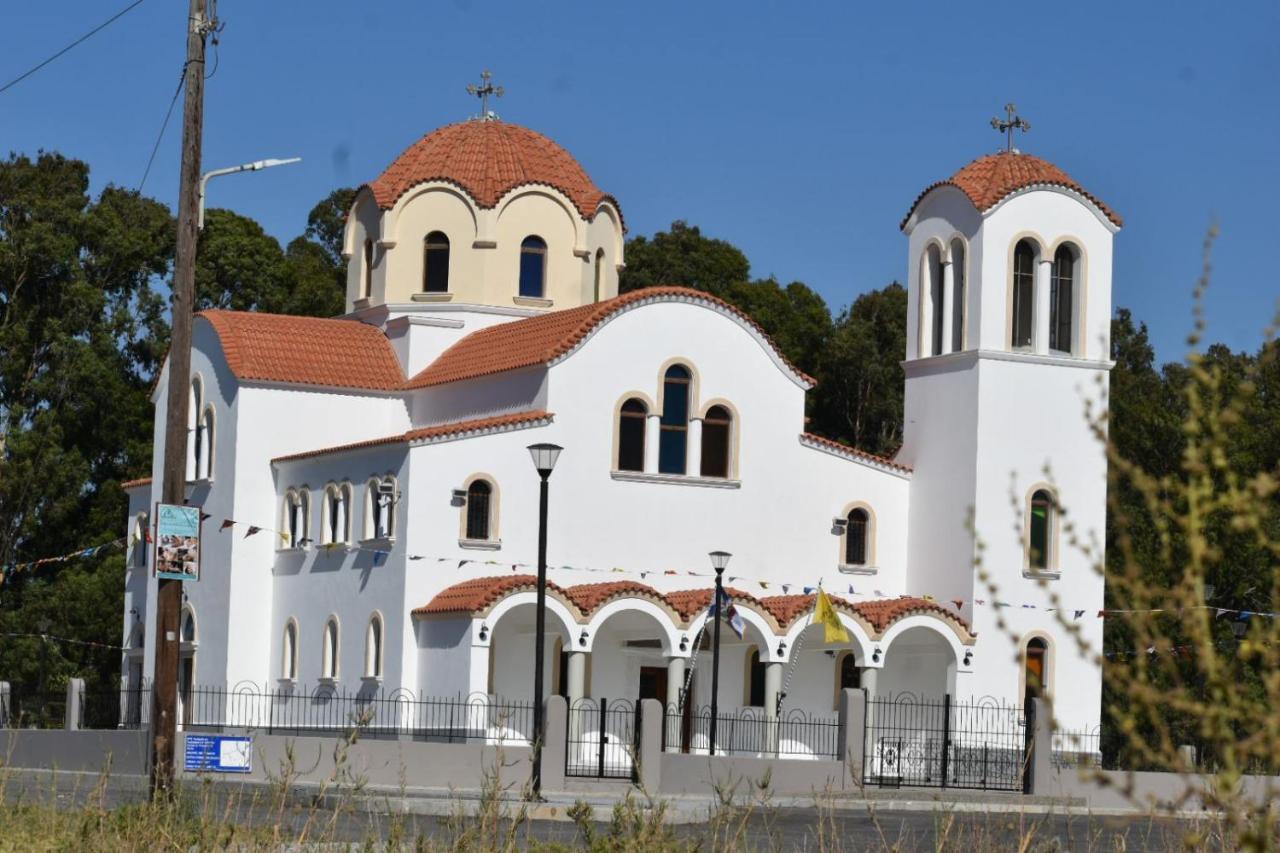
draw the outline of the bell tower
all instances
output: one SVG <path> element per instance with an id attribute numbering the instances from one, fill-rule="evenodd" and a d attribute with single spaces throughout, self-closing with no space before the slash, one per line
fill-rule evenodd
<path id="1" fill-rule="evenodd" d="M 1056 166 L 1012 147 L 1012 131 L 1028 127 L 1009 106 L 1009 119 L 992 123 L 1009 137 L 1006 149 L 979 159 L 923 192 L 901 225 L 908 239 L 908 312 L 904 444 L 897 460 L 913 467 L 909 533 L 908 590 L 964 600 L 966 616 L 983 641 L 976 653 L 986 658 L 970 683 L 974 693 L 1021 703 L 1027 683 L 1023 667 L 1028 642 L 1045 643 L 1046 688 L 1072 689 L 1080 718 L 1067 724 L 1096 725 L 1100 704 L 1100 677 L 1093 663 L 1080 656 L 1050 610 L 1050 589 L 1061 597 L 1065 609 L 1086 611 L 1091 620 L 1080 625 L 1090 640 L 1100 642 L 1103 583 L 1090 558 L 1068 540 L 1104 542 L 1107 460 L 1088 420 L 1105 406 L 1109 361 L 1112 243 L 1121 218 Z M 1008 628 L 997 629 L 997 610 Z M 978 560 L 990 583 L 979 578 Z"/>

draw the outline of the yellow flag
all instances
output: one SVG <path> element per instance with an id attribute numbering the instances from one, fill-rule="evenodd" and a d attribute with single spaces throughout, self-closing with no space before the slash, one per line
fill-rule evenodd
<path id="1" fill-rule="evenodd" d="M 849 642 L 850 638 L 846 629 L 840 621 L 838 616 L 825 591 L 820 588 L 817 594 L 815 614 L 815 621 L 824 626 L 824 642 L 828 643 L 837 642 Z"/>

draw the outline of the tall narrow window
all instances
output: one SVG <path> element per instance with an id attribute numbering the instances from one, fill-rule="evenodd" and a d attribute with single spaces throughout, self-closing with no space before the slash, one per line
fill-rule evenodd
<path id="1" fill-rule="evenodd" d="M 446 235 L 438 230 L 428 233 L 424 241 L 424 270 L 423 291 L 427 293 L 447 293 L 449 289 L 450 244 Z"/>
<path id="2" fill-rule="evenodd" d="M 1034 299 L 1036 252 L 1030 242 L 1023 240 L 1016 245 L 1014 253 L 1013 286 L 1013 310 L 1011 344 L 1013 348 L 1029 348 L 1032 344 L 1034 309 Z"/>
<path id="3" fill-rule="evenodd" d="M 965 304 L 965 255 L 964 244 L 958 240 L 954 240 L 951 247 L 953 284 L 953 293 L 947 296 L 953 300 L 952 327 L 949 333 L 951 337 L 951 351 L 960 353 L 964 348 L 963 331 Z"/>
<path id="4" fill-rule="evenodd" d="M 763 707 L 765 703 L 765 672 L 766 666 L 765 662 L 761 661 L 759 648 L 753 647 L 747 655 L 746 688 L 745 705 L 753 707 Z"/>
<path id="5" fill-rule="evenodd" d="M 1047 643 L 1042 639 L 1037 637 L 1029 640 L 1026 644 L 1024 658 L 1024 677 L 1025 681 L 1024 704 L 1029 704 L 1032 699 L 1042 697 L 1045 686 L 1047 655 Z"/>
<path id="6" fill-rule="evenodd" d="M 340 486 L 332 485 L 326 487 L 323 526 L 324 544 L 341 544 L 349 541 L 350 526 L 349 517 L 351 502 L 351 485 L 345 483 Z"/>
<path id="7" fill-rule="evenodd" d="M 281 678 L 291 680 L 297 679 L 298 672 L 297 623 L 291 618 L 286 624 L 283 634 L 282 643 Z"/>
<path id="8" fill-rule="evenodd" d="M 1054 523 L 1055 503 L 1052 495 L 1047 489 L 1038 489 L 1031 497 L 1029 514 L 1028 563 L 1030 569 L 1044 571 L 1050 569 L 1053 564 L 1052 543 Z"/>
<path id="9" fill-rule="evenodd" d="M 197 478 L 202 479 L 213 479 L 213 469 L 215 438 L 214 428 L 215 424 L 215 418 L 213 409 L 211 405 L 207 405 L 204 409 L 197 432 L 201 446 L 200 455 L 197 461 Z"/>
<path id="10" fill-rule="evenodd" d="M 465 538 L 472 540 L 490 540 L 492 485 L 484 480 L 476 480 L 467 488 L 466 513 L 466 525 Z"/>
<path id="11" fill-rule="evenodd" d="M 536 236 L 529 236 L 524 239 L 521 245 L 519 280 L 519 296 L 543 299 L 545 291 L 545 275 L 547 248 L 545 241 Z"/>
<path id="12" fill-rule="evenodd" d="M 943 354 L 944 332 L 944 302 L 947 297 L 945 290 L 945 269 L 940 252 L 936 246 L 931 246 L 928 253 L 930 284 L 931 355 Z"/>
<path id="13" fill-rule="evenodd" d="M 370 298 L 372 294 L 373 266 L 374 258 L 374 247 L 372 239 L 366 239 L 364 243 L 363 252 L 362 290 L 361 296 L 365 298 Z"/>
<path id="14" fill-rule="evenodd" d="M 732 415 L 726 407 L 717 405 L 709 408 L 703 421 L 701 452 L 701 475 L 705 477 L 728 478 L 730 470 Z"/>
<path id="15" fill-rule="evenodd" d="M 366 634 L 365 659 L 365 666 L 364 677 L 369 678 L 382 678 L 383 656 L 382 650 L 383 642 L 383 622 L 380 614 L 374 613 L 370 619 Z"/>
<path id="16" fill-rule="evenodd" d="M 372 539 L 388 539 L 394 535 L 394 518 L 397 487 L 394 477 L 388 477 L 381 479 L 372 479 L 368 482 L 366 490 L 367 494 L 366 537 Z"/>
<path id="17" fill-rule="evenodd" d="M 329 679 L 336 679 L 338 670 L 338 626 L 336 618 L 331 616 L 326 622 L 324 628 L 322 654 L 322 662 L 321 677 Z"/>
<path id="18" fill-rule="evenodd" d="M 1050 305 L 1049 346 L 1051 350 L 1067 353 L 1072 352 L 1074 274 L 1076 257 L 1072 249 L 1062 245 L 1055 253 L 1052 268 L 1050 294 Z"/>
<path id="19" fill-rule="evenodd" d="M 186 464 L 186 478 L 189 482 L 199 478 L 199 471 L 204 451 L 204 440 L 201 417 L 202 395 L 202 383 L 198 374 L 192 380 L 188 398 L 187 420 L 188 424 L 188 448 Z"/>
<path id="20" fill-rule="evenodd" d="M 660 420 L 659 453 L 659 473 L 686 474 L 688 422 L 691 375 L 689 370 L 681 365 L 674 365 L 667 370 L 664 378 L 663 409 Z"/>
<path id="21" fill-rule="evenodd" d="M 602 249 L 598 249 L 595 255 L 594 272 L 593 301 L 598 303 L 601 299 L 603 294 L 603 279 L 604 253 Z"/>
<path id="22" fill-rule="evenodd" d="M 845 535 L 845 543 L 844 564 L 854 566 L 865 566 L 868 562 L 870 526 L 870 517 L 868 511 L 863 508 L 855 508 L 848 513 Z"/>
<path id="23" fill-rule="evenodd" d="M 149 521 L 148 514 L 144 512 L 136 515 L 134 529 L 130 543 L 133 566 L 137 568 L 145 568 L 150 544 Z"/>
<path id="24" fill-rule="evenodd" d="M 285 530 L 287 538 L 286 547 L 291 548 L 299 548 L 303 536 L 302 529 L 302 517 L 300 511 L 300 497 L 298 493 L 291 489 L 285 495 L 283 511 L 285 523 Z"/>
<path id="25" fill-rule="evenodd" d="M 645 441 L 648 411 L 646 405 L 640 399 L 630 398 L 623 403 L 619 414 L 618 435 L 618 453 L 617 468 L 621 471 L 633 471 L 640 472 L 644 471 Z"/>

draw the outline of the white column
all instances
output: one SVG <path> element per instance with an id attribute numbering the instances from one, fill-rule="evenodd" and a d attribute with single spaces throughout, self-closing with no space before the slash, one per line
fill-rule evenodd
<path id="1" fill-rule="evenodd" d="M 1050 284 L 1051 261 L 1042 259 L 1037 266 L 1035 280 L 1033 350 L 1039 354 L 1047 354 L 1049 349 Z"/>
<path id="2" fill-rule="evenodd" d="M 782 690 L 783 674 L 783 662 L 769 662 L 765 664 L 764 679 L 764 696 L 766 727 L 766 750 L 771 754 L 777 754 L 779 738 L 778 711 L 778 697 Z"/>
<path id="3" fill-rule="evenodd" d="M 701 472 L 701 451 L 703 422 L 701 417 L 690 418 L 688 429 L 688 443 L 686 460 L 687 460 L 685 473 L 690 476 L 699 476 Z"/>
<path id="4" fill-rule="evenodd" d="M 954 321 L 954 266 L 950 260 L 942 262 L 943 278 L 943 285 L 941 290 L 942 306 L 942 324 L 941 347 L 939 354 L 944 354 L 954 351 L 952 328 Z"/>
<path id="5" fill-rule="evenodd" d="M 645 448 L 644 473 L 656 473 L 658 469 L 659 450 L 660 416 L 656 414 L 650 414 L 646 419 Z"/>
<path id="6" fill-rule="evenodd" d="M 860 674 L 860 685 L 867 690 L 866 723 L 867 730 L 872 730 L 872 725 L 874 709 L 873 700 L 877 699 L 877 678 L 879 669 L 871 668 L 864 668 Z"/>
<path id="7" fill-rule="evenodd" d="M 574 703 L 585 696 L 585 678 L 587 657 L 588 653 L 583 651 L 570 651 L 567 657 L 567 694 L 566 699 L 570 708 L 574 707 Z"/>
<path id="8" fill-rule="evenodd" d="M 666 752 L 681 752 L 681 725 L 683 709 L 680 704 L 680 694 L 684 686 L 686 670 L 686 657 L 670 657 L 668 661 L 667 686 L 664 714 Z M 686 701 L 691 702 L 693 697 L 688 697 Z"/>

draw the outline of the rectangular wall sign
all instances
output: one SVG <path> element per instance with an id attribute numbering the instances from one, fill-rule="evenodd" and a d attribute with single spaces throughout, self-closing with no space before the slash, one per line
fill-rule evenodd
<path id="1" fill-rule="evenodd" d="M 252 768 L 252 738 L 239 736 L 203 735 L 187 734 L 185 739 L 184 764 L 185 770 L 189 772 L 241 773 L 250 773 Z"/>

